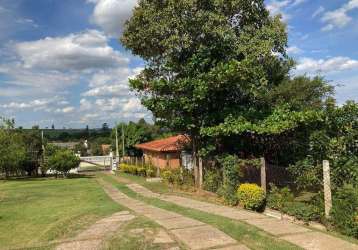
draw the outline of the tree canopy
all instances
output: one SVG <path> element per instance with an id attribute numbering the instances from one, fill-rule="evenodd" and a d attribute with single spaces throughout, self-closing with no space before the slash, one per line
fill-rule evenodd
<path id="1" fill-rule="evenodd" d="M 263 138 L 271 138 L 286 133 L 290 133 L 303 124 L 310 123 L 320 118 L 319 109 L 324 103 L 324 98 L 332 93 L 332 88 L 321 78 L 298 77 L 292 78 L 289 73 L 295 62 L 286 55 L 287 39 L 286 28 L 279 16 L 271 17 L 262 0 L 247 1 L 243 0 L 169 0 L 165 1 L 153 0 L 141 0 L 127 23 L 121 40 L 125 47 L 148 62 L 146 67 L 139 76 L 130 81 L 130 85 L 140 96 L 143 104 L 151 111 L 159 123 L 175 130 L 189 134 L 192 138 L 194 152 L 205 146 L 211 145 L 207 152 L 217 151 L 226 147 L 224 137 L 232 135 L 238 135 L 249 138 L 253 142 L 262 143 Z M 212 140 L 215 145 L 207 143 Z"/>

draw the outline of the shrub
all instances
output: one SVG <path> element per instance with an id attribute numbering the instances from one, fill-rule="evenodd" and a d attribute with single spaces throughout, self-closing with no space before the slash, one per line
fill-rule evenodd
<path id="1" fill-rule="evenodd" d="M 222 183 L 220 174 L 218 171 L 212 170 L 210 170 L 206 172 L 204 176 L 204 181 L 203 186 L 205 190 L 212 192 L 217 192 Z"/>
<path id="2" fill-rule="evenodd" d="M 351 185 L 347 185 L 342 188 L 338 189 L 336 193 L 333 198 L 333 207 L 331 213 L 331 217 L 334 228 L 344 234 L 358 238 L 358 190 Z"/>
<path id="3" fill-rule="evenodd" d="M 173 182 L 173 184 L 178 185 L 176 186 L 182 185 L 184 184 L 182 176 L 181 169 L 174 169 L 176 170 L 171 170 Z"/>
<path id="4" fill-rule="evenodd" d="M 237 205 L 238 201 L 238 198 L 236 193 L 239 185 L 240 177 L 242 174 L 238 165 L 238 158 L 235 156 L 231 155 L 227 155 L 223 157 L 218 159 L 220 164 L 222 165 L 223 171 L 223 185 L 219 188 L 218 193 L 218 194 L 224 198 L 227 204 L 232 205 Z"/>
<path id="5" fill-rule="evenodd" d="M 146 171 L 145 167 L 136 167 L 136 171 L 137 175 L 145 177 L 146 175 Z"/>
<path id="6" fill-rule="evenodd" d="M 155 177 L 156 175 L 156 171 L 152 165 L 147 165 L 146 168 L 146 176 L 149 177 Z"/>
<path id="7" fill-rule="evenodd" d="M 49 159 L 48 163 L 51 169 L 56 171 L 59 172 L 63 173 L 63 174 L 65 178 L 70 170 L 78 167 L 80 163 L 80 159 L 76 156 L 75 157 L 74 153 L 69 150 L 57 150 L 53 155 L 49 157 Z"/>
<path id="8" fill-rule="evenodd" d="M 282 207 L 281 211 L 287 214 L 295 217 L 300 220 L 307 221 L 305 222 L 312 221 L 320 221 L 321 215 L 321 211 L 318 207 L 302 202 L 285 202 Z"/>
<path id="9" fill-rule="evenodd" d="M 174 180 L 172 172 L 170 170 L 166 170 L 162 172 L 161 175 L 164 181 L 169 184 L 174 184 Z"/>
<path id="10" fill-rule="evenodd" d="M 288 187 L 285 187 L 281 189 L 272 184 L 270 184 L 270 191 L 267 197 L 267 206 L 273 209 L 281 210 L 283 207 L 284 203 L 288 202 L 292 202 L 294 200 L 294 196 L 291 191 Z"/>
<path id="11" fill-rule="evenodd" d="M 239 200 L 239 204 L 243 206 L 244 208 L 252 210 L 260 210 L 264 207 L 265 203 L 265 194 L 263 189 L 257 185 L 255 184 L 241 184 L 237 192 L 238 200 Z"/>
<path id="12" fill-rule="evenodd" d="M 194 186 L 195 182 L 194 179 L 194 175 L 192 170 L 186 169 L 184 168 L 182 171 L 182 180 L 183 184 L 187 185 L 188 186 Z"/>

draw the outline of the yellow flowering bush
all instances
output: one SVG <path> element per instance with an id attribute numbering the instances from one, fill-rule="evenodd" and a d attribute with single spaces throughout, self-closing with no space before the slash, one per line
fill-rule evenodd
<path id="1" fill-rule="evenodd" d="M 263 208 L 265 204 L 265 194 L 263 189 L 257 185 L 255 184 L 250 184 L 246 183 L 248 184 L 243 184 L 239 186 L 237 193 L 239 204 L 245 208 L 246 209 L 255 210 L 259 210 Z"/>

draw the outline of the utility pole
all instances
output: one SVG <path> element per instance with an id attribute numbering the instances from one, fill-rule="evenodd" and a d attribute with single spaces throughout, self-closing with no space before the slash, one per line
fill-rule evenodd
<path id="1" fill-rule="evenodd" d="M 41 137 L 42 149 L 43 150 L 42 155 L 42 166 L 41 173 L 43 177 L 46 173 L 43 173 L 44 169 L 47 169 L 43 166 L 47 163 L 45 163 L 46 159 L 46 155 L 44 141 L 44 134 L 42 129 L 41 133 Z"/>
<path id="2" fill-rule="evenodd" d="M 122 122 L 122 157 L 126 156 L 125 155 L 125 146 L 124 135 L 125 137 L 124 132 L 124 126 Z"/>
<path id="3" fill-rule="evenodd" d="M 117 127 L 119 126 L 116 125 L 115 133 L 116 131 L 115 136 L 116 134 L 116 158 L 118 162 L 119 156 L 119 152 L 118 137 L 118 131 Z"/>

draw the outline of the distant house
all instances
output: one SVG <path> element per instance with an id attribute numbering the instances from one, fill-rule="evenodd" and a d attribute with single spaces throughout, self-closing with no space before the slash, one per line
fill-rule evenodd
<path id="1" fill-rule="evenodd" d="M 143 151 L 144 159 L 146 164 L 150 164 L 154 166 L 162 169 L 167 168 L 171 168 L 173 169 L 181 167 L 181 160 L 182 152 L 185 147 L 190 141 L 188 137 L 183 135 L 175 136 L 163 139 L 151 141 L 146 143 L 135 145 L 136 148 Z"/>

